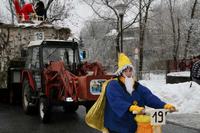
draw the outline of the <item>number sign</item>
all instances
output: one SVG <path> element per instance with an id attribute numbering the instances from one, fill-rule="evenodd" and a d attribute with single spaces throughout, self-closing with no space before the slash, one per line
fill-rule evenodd
<path id="1" fill-rule="evenodd" d="M 35 35 L 35 40 L 43 40 L 44 38 L 44 32 L 36 32 Z"/>
<path id="2" fill-rule="evenodd" d="M 151 125 L 165 125 L 166 121 L 166 110 L 162 109 L 154 109 L 156 110 L 152 110 L 151 113 Z"/>

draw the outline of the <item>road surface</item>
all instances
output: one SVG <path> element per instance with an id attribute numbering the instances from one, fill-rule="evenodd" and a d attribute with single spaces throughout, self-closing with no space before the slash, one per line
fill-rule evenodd
<path id="1" fill-rule="evenodd" d="M 27 115 L 24 114 L 20 106 L 19 105 L 15 106 L 11 105 L 3 104 L 0 103 L 0 133 L 100 133 L 100 132 L 93 129 L 92 129 L 85 124 L 84 120 L 85 112 L 85 108 L 82 106 L 80 106 L 77 112 L 72 114 L 65 114 L 62 110 L 61 108 L 57 108 L 53 109 L 53 111 L 51 123 L 47 124 L 42 124 L 37 114 L 31 116 Z M 189 128 L 182 126 L 176 125 L 175 126 L 173 122 L 172 123 L 168 123 L 163 129 L 163 133 L 200 133 L 200 131 L 195 129 Z"/>

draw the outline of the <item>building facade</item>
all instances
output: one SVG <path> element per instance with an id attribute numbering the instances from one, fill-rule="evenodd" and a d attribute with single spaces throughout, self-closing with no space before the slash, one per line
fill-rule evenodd
<path id="1" fill-rule="evenodd" d="M 70 34 L 70 30 L 71 29 L 67 28 L 56 27 L 50 24 L 43 23 L 35 24 L 26 24 L 14 25 L 2 24 L 1 22 L 0 27 L 0 88 L 5 88 L 6 86 L 7 72 L 8 65 L 10 60 L 19 60 L 19 59 L 21 55 L 21 50 L 27 48 L 28 45 L 30 41 L 33 41 L 37 39 L 53 39 L 66 40 L 69 38 Z"/>

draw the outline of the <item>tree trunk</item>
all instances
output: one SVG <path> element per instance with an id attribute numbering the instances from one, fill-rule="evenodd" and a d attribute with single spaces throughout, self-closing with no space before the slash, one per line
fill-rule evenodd
<path id="1" fill-rule="evenodd" d="M 174 17 L 174 13 L 173 9 L 172 0 L 169 0 L 169 8 L 171 20 L 173 36 L 173 56 L 174 64 L 174 68 L 177 69 L 177 46 L 178 48 L 177 43 L 177 38 L 176 27 Z M 175 6 L 175 3 L 174 4 Z"/>
<path id="2" fill-rule="evenodd" d="M 177 18 L 178 28 L 177 32 L 178 36 L 177 41 L 177 45 L 175 49 L 175 55 L 177 58 L 178 54 L 178 50 L 180 45 L 181 36 L 180 29 L 180 18 Z"/>
<path id="3" fill-rule="evenodd" d="M 188 54 L 188 48 L 191 42 L 190 42 L 192 30 L 193 30 L 193 23 L 191 23 L 190 28 L 189 26 L 188 33 L 186 43 L 184 51 L 184 58 L 187 58 Z M 194 15 L 196 10 L 197 0 L 195 0 L 192 8 L 191 17 L 191 21 L 194 17 Z"/>
<path id="4" fill-rule="evenodd" d="M 145 10 L 146 8 L 145 13 L 144 20 L 141 18 L 143 18 L 142 13 L 142 0 L 140 0 L 139 3 L 139 11 L 140 9 L 139 16 L 139 31 L 140 29 L 139 34 L 139 50 L 140 48 L 139 53 L 139 70 L 138 75 L 139 73 L 138 78 L 141 79 L 142 79 L 143 63 L 143 58 L 144 44 L 145 36 L 146 26 L 148 18 L 149 9 L 152 2 L 152 0 L 149 0 L 147 4 Z"/>

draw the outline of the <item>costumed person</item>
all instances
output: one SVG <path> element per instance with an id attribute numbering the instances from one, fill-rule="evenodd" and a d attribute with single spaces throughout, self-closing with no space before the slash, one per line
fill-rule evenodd
<path id="1" fill-rule="evenodd" d="M 45 20 L 46 18 L 46 12 L 44 4 L 42 1 L 38 1 L 35 5 L 35 11 L 38 17 L 39 17 L 38 20 Z"/>
<path id="2" fill-rule="evenodd" d="M 166 103 L 162 101 L 156 96 L 146 87 L 135 81 L 134 68 L 129 58 L 124 54 L 120 52 L 118 63 L 118 69 L 115 74 L 116 74 L 116 78 L 105 82 L 102 87 L 102 91 L 99 97 L 95 103 L 88 112 L 85 119 L 86 123 L 91 127 L 101 131 L 105 133 L 135 133 L 137 129 L 137 123 L 134 118 L 136 115 L 133 114 L 133 112 L 140 114 L 144 110 L 145 106 L 147 106 L 158 109 L 167 109 L 170 111 L 174 111 L 177 109 L 172 105 Z"/>
<path id="3" fill-rule="evenodd" d="M 16 14 L 18 17 L 19 21 L 25 20 L 23 21 L 29 21 L 30 20 L 30 16 L 31 14 L 35 14 L 34 6 L 33 3 L 29 3 L 25 4 L 21 7 L 19 1 L 18 0 L 14 0 L 14 4 L 16 12 Z"/>

